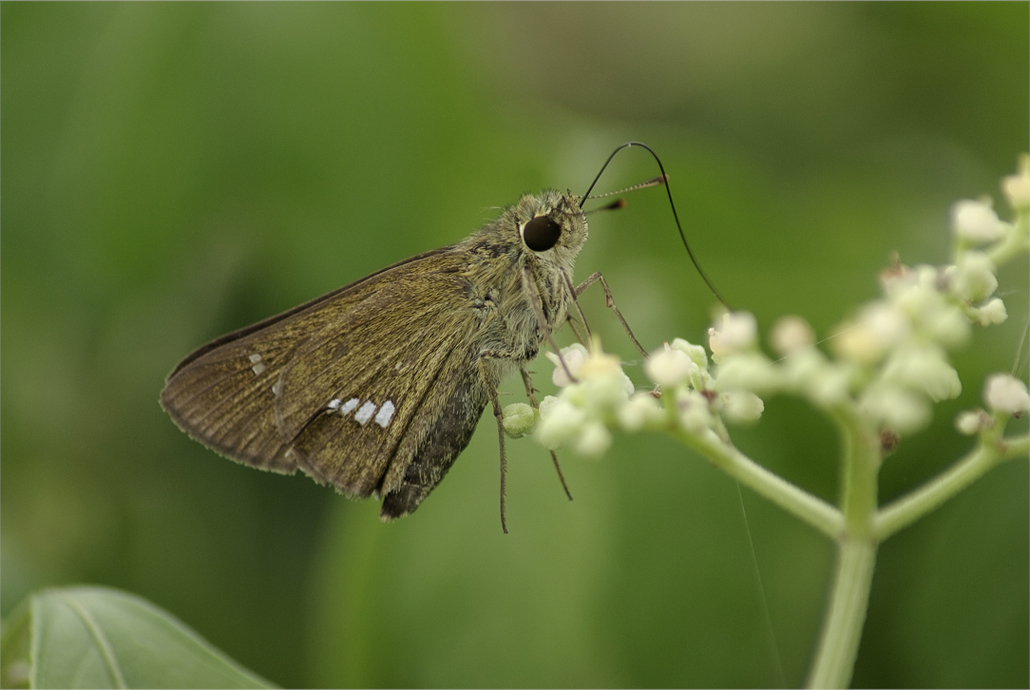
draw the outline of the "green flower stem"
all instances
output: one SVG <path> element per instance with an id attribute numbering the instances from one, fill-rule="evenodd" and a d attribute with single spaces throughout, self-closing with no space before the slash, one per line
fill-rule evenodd
<path id="1" fill-rule="evenodd" d="M 987 254 L 996 266 L 1000 266 L 1015 257 L 1027 251 L 1030 246 L 1030 231 L 1028 231 L 1028 216 L 1024 210 L 1019 215 L 1015 221 L 1011 232 L 1006 233 L 1002 240 L 990 249 Z"/>
<path id="2" fill-rule="evenodd" d="M 731 445 L 722 441 L 713 430 L 700 435 L 679 430 L 674 433 L 684 444 L 700 453 L 714 465 L 763 496 L 835 540 L 840 538 L 844 530 L 844 519 L 842 513 L 835 507 L 790 483 L 756 463 Z"/>
<path id="3" fill-rule="evenodd" d="M 807 686 L 811 688 L 846 688 L 850 682 L 864 624 L 876 558 L 877 544 L 871 538 L 843 539 L 839 545 L 837 568 L 827 614 L 825 618 L 818 649 Z"/>
<path id="4" fill-rule="evenodd" d="M 881 441 L 878 434 L 851 403 L 835 405 L 827 411 L 839 428 L 844 441 L 842 496 L 844 533 L 838 540 L 838 555 L 833 588 L 809 680 L 809 687 L 846 688 L 850 682 L 861 638 L 872 581 L 878 544 L 873 529 L 877 506 L 878 473 L 882 463 Z"/>
<path id="5" fill-rule="evenodd" d="M 874 518 L 876 514 L 878 490 L 878 474 L 882 461 L 880 437 L 878 433 L 851 403 L 845 403 L 826 410 L 839 428 L 844 441 L 842 489 L 842 509 L 848 538 L 864 538 L 872 535 Z"/>
<path id="6" fill-rule="evenodd" d="M 1030 436 L 1025 435 L 1002 441 L 985 437 L 979 446 L 947 470 L 924 485 L 880 510 L 874 521 L 874 533 L 881 542 L 933 510 L 971 484 L 984 474 L 1002 462 L 1017 457 L 1026 457 L 1030 449 Z"/>

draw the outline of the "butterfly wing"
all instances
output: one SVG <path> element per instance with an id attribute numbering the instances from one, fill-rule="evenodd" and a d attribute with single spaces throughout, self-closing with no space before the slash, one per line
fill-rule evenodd
<path id="1" fill-rule="evenodd" d="M 488 398 L 487 386 L 478 367 L 480 334 L 490 328 L 492 315 L 476 306 L 482 303 L 467 276 L 467 257 L 446 248 L 410 259 L 295 309 L 213 341 L 190 355 L 172 372 L 160 399 L 163 406 L 186 433 L 233 460 L 285 474 L 300 470 L 352 497 L 383 496 L 382 517 L 397 518 L 412 511 L 441 479 L 469 440 Z"/>

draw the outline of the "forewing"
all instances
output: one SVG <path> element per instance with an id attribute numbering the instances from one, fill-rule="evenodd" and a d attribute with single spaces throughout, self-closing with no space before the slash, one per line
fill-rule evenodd
<path id="1" fill-rule="evenodd" d="M 367 496 L 380 488 L 386 471 L 403 479 L 405 468 L 439 423 L 441 401 L 450 400 L 461 376 L 448 383 L 440 375 L 447 366 L 476 361 L 475 330 L 480 326 L 470 303 L 461 254 L 441 250 L 404 262 L 297 309 L 216 340 L 190 356 L 173 372 L 161 396 L 162 405 L 188 434 L 230 458 L 258 467 L 288 473 L 300 468 L 350 495 Z M 411 439 L 403 439 L 410 426 L 414 431 Z"/>
<path id="2" fill-rule="evenodd" d="M 461 273 L 442 264 L 431 270 L 398 277 L 352 310 L 322 338 L 314 338 L 283 368 L 275 412 L 281 436 L 295 439 L 293 450 L 305 471 L 351 495 L 366 496 L 381 489 L 385 493 L 405 481 L 405 471 L 413 459 L 440 451 L 428 448 L 441 429 L 457 423 L 447 405 L 454 396 L 485 399 L 477 367 L 479 352 L 477 332 L 484 325 L 472 306 L 470 287 Z M 461 415 L 460 429 L 470 435 L 483 408 L 481 401 L 474 415 Z M 448 467 L 460 448 L 446 458 Z"/>

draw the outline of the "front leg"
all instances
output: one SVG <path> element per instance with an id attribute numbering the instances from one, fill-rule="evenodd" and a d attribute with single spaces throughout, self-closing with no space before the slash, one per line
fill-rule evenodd
<path id="1" fill-rule="evenodd" d="M 613 310 L 623 327 L 626 333 L 638 350 L 645 358 L 649 358 L 648 354 L 640 344 L 624 318 L 615 304 L 612 293 L 603 276 L 600 272 L 595 272 L 574 289 L 574 296 L 577 298 L 589 287 L 596 282 L 600 282 L 606 297 L 606 305 Z"/>

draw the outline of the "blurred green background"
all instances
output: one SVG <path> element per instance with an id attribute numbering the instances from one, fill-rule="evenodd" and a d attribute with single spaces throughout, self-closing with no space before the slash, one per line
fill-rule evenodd
<path id="1" fill-rule="evenodd" d="M 500 534 L 496 442 L 489 416 L 448 477 L 413 517 L 384 526 L 373 503 L 352 503 L 303 477 L 267 475 L 222 459 L 180 433 L 156 404 L 163 378 L 183 355 L 214 336 L 300 303 L 402 258 L 458 240 L 524 193 L 550 186 L 582 193 L 611 149 L 628 138 L 646 141 L 662 156 L 693 249 L 730 303 L 754 312 L 764 330 L 782 313 L 803 313 L 822 335 L 877 290 L 876 275 L 896 249 L 908 264 L 946 262 L 950 203 L 992 193 L 1030 143 L 1027 3 L 799 4 L 3 4 L 0 8 L 2 179 L 2 611 L 41 585 L 87 582 L 126 588 L 165 606 L 243 664 L 287 686 L 773 686 L 802 684 L 817 637 L 834 550 L 825 540 L 665 438 L 621 437 L 600 463 L 562 455 L 575 502 L 565 501 L 547 454 L 529 440 L 509 443 L 508 537 Z M 1000 468 L 882 548 L 854 682 L 858 686 L 1024 686 L 1028 679 L 1028 465 L 1018 460 Z M 662 189 L 634 192 L 625 211 L 594 217 L 577 275 L 603 270 L 626 317 L 648 349 L 678 335 L 702 343 L 713 300 L 682 251 Z M 984 374 L 1012 367 L 1027 318 L 1027 269 L 1020 264 L 1000 273 L 1010 322 L 985 332 L 956 360 L 965 387 L 960 399 L 936 408 L 934 427 L 907 439 L 882 469 L 881 500 L 888 501 L 939 472 L 971 445 L 952 430 L 954 413 L 978 404 Z M 828 500 L 836 498 L 838 441 L 826 420 L 796 400 L 772 399 L 760 426 L 734 432 L 739 446 L 762 463 Z M 643 151 L 621 153 L 599 186 L 607 191 L 658 174 Z M 583 302 L 607 349 L 637 359 L 598 292 Z M 538 387 L 550 391 L 550 364 L 538 363 Z"/>

